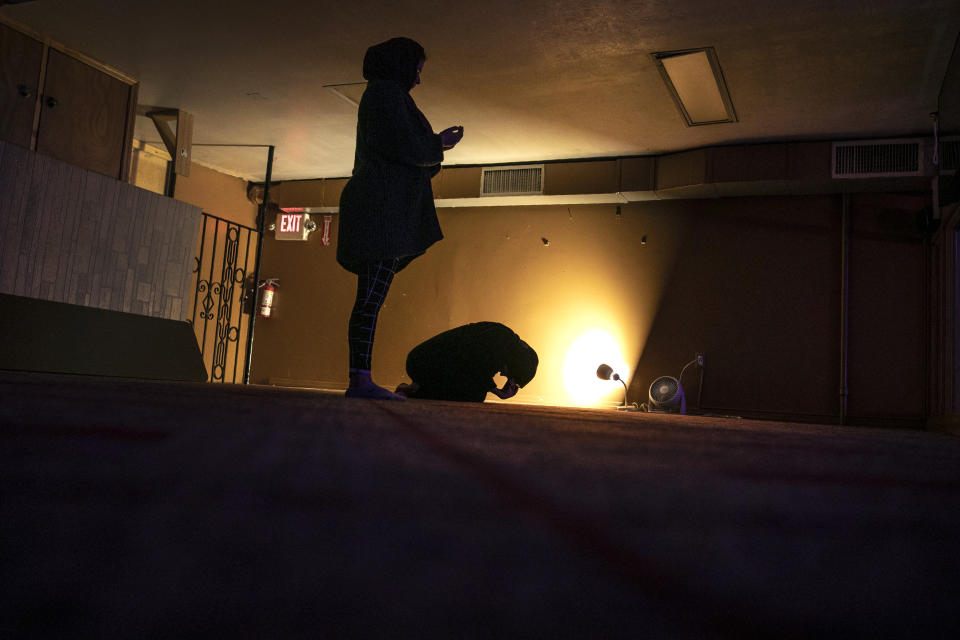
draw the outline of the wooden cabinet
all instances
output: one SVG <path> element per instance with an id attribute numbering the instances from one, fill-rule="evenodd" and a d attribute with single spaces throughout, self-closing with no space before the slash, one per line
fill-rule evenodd
<path id="1" fill-rule="evenodd" d="M 131 86 L 82 62 L 55 50 L 51 50 L 48 57 L 37 139 L 36 150 L 69 163 L 119 178 L 119 172 L 124 156 L 124 141 Z"/>
<path id="2" fill-rule="evenodd" d="M 24 147 L 30 147 L 35 116 L 35 109 L 39 93 L 42 59 L 44 47 L 43 43 L 0 23 L 0 138 Z"/>
<path id="3" fill-rule="evenodd" d="M 99 64 L 48 41 L 40 40 L 0 22 L 0 138 L 83 168 L 123 180 L 128 177 L 137 90 L 135 82 Z"/>

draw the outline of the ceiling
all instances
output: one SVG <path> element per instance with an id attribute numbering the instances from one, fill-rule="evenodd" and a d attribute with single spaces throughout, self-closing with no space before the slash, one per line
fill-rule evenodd
<path id="1" fill-rule="evenodd" d="M 126 0 L 32 1 L 0 8 L 4 15 L 140 80 L 139 103 L 181 109 L 195 114 L 194 143 L 276 146 L 275 180 L 349 176 L 353 160 L 356 108 L 322 85 L 362 81 L 361 62 L 367 46 L 401 34 L 422 42 L 428 54 L 421 85 L 411 93 L 437 131 L 457 123 L 466 129 L 462 144 L 446 154 L 445 165 L 462 165 L 652 154 L 718 144 L 779 140 L 880 137 L 933 133 L 930 119 L 960 27 L 960 3 L 953 0 L 684 0 L 488 0 L 484 2 L 425 0 L 272 0 L 168 0 L 159 4 Z M 740 121 L 687 128 L 656 68 L 652 52 L 714 46 Z M 249 179 L 263 180 L 267 158 L 264 148 L 194 147 L 194 160 Z M 138 118 L 139 137 L 160 141 L 147 118 Z"/>

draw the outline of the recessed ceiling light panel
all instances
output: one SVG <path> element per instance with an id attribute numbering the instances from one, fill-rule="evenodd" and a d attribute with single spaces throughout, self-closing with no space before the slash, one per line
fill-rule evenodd
<path id="1" fill-rule="evenodd" d="M 654 53 L 652 55 L 663 78 L 687 126 L 736 122 L 737 118 L 715 50 L 711 47 L 695 49 Z"/>

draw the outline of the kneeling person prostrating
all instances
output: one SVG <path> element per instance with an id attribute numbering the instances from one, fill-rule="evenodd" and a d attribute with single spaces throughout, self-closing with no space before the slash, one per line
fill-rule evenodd
<path id="1" fill-rule="evenodd" d="M 538 364 L 538 357 L 535 351 L 514 332 L 503 324 L 492 322 L 478 322 L 448 330 L 420 344 L 411 351 L 406 362 L 406 370 L 413 383 L 397 386 L 396 393 L 412 398 L 470 402 L 483 402 L 488 391 L 503 400 L 512 397 L 534 377 Z M 493 378 L 498 372 L 507 379 L 502 388 L 498 388 Z"/>

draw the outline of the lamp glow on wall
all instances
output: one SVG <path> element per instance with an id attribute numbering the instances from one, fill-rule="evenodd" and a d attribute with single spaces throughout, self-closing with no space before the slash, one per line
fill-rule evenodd
<path id="1" fill-rule="evenodd" d="M 593 329 L 583 333 L 572 342 L 565 357 L 563 369 L 564 386 L 570 401 L 578 406 L 609 406 L 608 397 L 619 391 L 619 386 L 613 387 L 605 380 L 599 379 L 597 375 L 597 367 L 604 362 L 612 367 L 621 377 L 628 378 L 629 370 L 617 341 L 611 333 L 604 329 Z"/>

